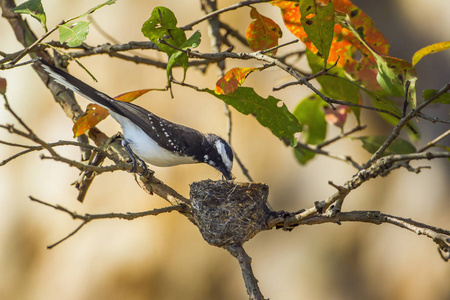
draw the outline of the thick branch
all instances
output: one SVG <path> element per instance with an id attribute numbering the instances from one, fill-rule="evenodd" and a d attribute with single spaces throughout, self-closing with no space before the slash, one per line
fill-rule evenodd
<path id="1" fill-rule="evenodd" d="M 233 256 L 237 259 L 241 268 L 248 295 L 249 295 L 249 299 L 254 300 L 264 300 L 264 297 L 261 292 L 258 285 L 258 281 L 254 275 L 251 265 L 251 259 L 245 251 L 241 245 L 230 245 L 225 249 Z"/>
<path id="2" fill-rule="evenodd" d="M 413 220 L 385 214 L 378 211 L 351 211 L 349 212 L 341 212 L 333 216 L 329 215 L 316 215 L 308 218 L 297 220 L 294 226 L 301 225 L 313 225 L 331 223 L 341 224 L 343 222 L 357 222 L 370 223 L 378 225 L 385 224 L 391 224 L 408 230 L 420 235 L 424 235 L 432 239 L 438 245 L 442 257 L 447 261 L 450 257 L 450 231 L 422 223 Z M 271 221 L 271 225 L 285 226 L 285 223 L 282 223 L 283 217 L 279 217 Z"/>

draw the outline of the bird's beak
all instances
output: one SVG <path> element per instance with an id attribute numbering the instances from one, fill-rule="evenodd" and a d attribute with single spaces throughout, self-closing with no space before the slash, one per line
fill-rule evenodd
<path id="1" fill-rule="evenodd" d="M 228 180 L 234 180 L 235 178 L 232 174 L 227 172 L 228 173 L 223 173 L 223 177 L 224 177 Z"/>

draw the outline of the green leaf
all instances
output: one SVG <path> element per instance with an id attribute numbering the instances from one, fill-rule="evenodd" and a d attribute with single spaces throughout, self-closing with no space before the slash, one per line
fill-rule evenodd
<path id="1" fill-rule="evenodd" d="M 381 87 L 387 92 L 394 96 L 400 97 L 404 97 L 406 92 L 406 81 L 410 81 L 409 92 L 410 100 L 413 107 L 417 106 L 416 105 L 415 83 L 417 79 L 417 75 L 414 68 L 409 62 L 396 58 L 374 54 L 377 64 L 378 69 L 377 80 Z"/>
<path id="2" fill-rule="evenodd" d="M 301 0 L 300 5 L 301 23 L 308 37 L 318 50 L 323 59 L 324 65 L 327 63 L 330 49 L 334 33 L 335 17 L 334 6 L 331 0 L 327 6 L 314 0 Z"/>
<path id="3" fill-rule="evenodd" d="M 200 42 L 200 38 L 201 36 L 199 32 L 194 33 L 188 41 L 184 32 L 182 29 L 176 27 L 177 23 L 177 19 L 171 10 L 164 7 L 159 6 L 154 8 L 150 17 L 143 25 L 141 30 L 143 34 L 159 47 L 159 49 L 169 55 L 169 59 L 166 71 L 169 85 L 170 85 L 170 79 L 171 71 L 175 63 L 178 63 L 184 70 L 183 82 L 188 66 L 188 58 L 186 54 L 170 46 L 160 42 L 163 38 L 165 43 L 169 44 L 177 48 L 184 49 L 197 47 Z"/>
<path id="4" fill-rule="evenodd" d="M 312 160 L 315 156 L 315 153 L 309 150 L 296 147 L 296 148 L 293 149 L 295 158 L 301 165 L 305 165 L 308 161 Z"/>
<path id="5" fill-rule="evenodd" d="M 349 102 L 356 104 L 360 104 L 360 95 L 359 88 L 355 85 L 351 83 L 344 70 L 335 66 L 334 68 L 327 72 L 334 75 L 339 77 L 325 76 L 320 76 L 316 78 L 322 87 L 323 93 L 327 96 L 332 98 Z M 311 68 L 313 73 L 317 73 L 323 69 L 323 61 L 320 57 L 316 55 L 311 51 L 307 49 L 306 52 L 308 63 Z M 360 118 L 360 108 L 351 106 L 351 108 L 356 117 L 358 122 Z"/>
<path id="6" fill-rule="evenodd" d="M 177 20 L 173 12 L 169 9 L 165 7 L 157 6 L 153 10 L 149 19 L 143 24 L 142 31 L 145 37 L 149 37 L 146 35 L 152 34 L 154 30 L 160 28 L 166 30 L 171 29 L 175 29 L 177 24 Z"/>
<path id="7" fill-rule="evenodd" d="M 148 38 L 159 47 L 161 51 L 165 52 L 170 55 L 178 50 L 159 42 L 159 40 L 166 36 L 168 37 L 163 40 L 169 44 L 179 48 L 187 41 L 186 36 L 183 30 L 176 27 L 178 21 L 172 11 L 164 7 L 159 6 L 154 8 L 152 12 L 151 16 L 143 25 L 141 30 L 144 36 Z"/>
<path id="8" fill-rule="evenodd" d="M 82 21 L 77 22 L 64 24 L 59 26 L 59 32 L 60 42 L 62 43 L 66 42 L 69 47 L 76 47 L 82 44 L 86 37 L 89 31 L 89 26 L 90 22 Z"/>
<path id="9" fill-rule="evenodd" d="M 384 156 L 394 154 L 405 154 L 412 153 L 416 152 L 416 148 L 412 144 L 405 140 L 401 139 L 395 139 L 391 144 L 386 150 L 383 154 Z M 366 136 L 362 137 L 352 138 L 357 139 L 362 141 L 364 149 L 373 154 L 380 148 L 382 144 L 386 141 L 387 137 L 381 136 Z"/>
<path id="10" fill-rule="evenodd" d="M 438 102 L 439 102 L 443 104 L 450 104 L 450 93 L 445 93 L 441 95 L 436 99 L 433 101 Z M 437 90 L 432 89 L 428 89 L 423 91 L 423 97 L 426 101 L 427 100 L 436 94 Z"/>
<path id="11" fill-rule="evenodd" d="M 21 14 L 28 14 L 30 15 L 41 23 L 47 33 L 48 30 L 46 26 L 46 15 L 42 5 L 41 0 L 29 0 L 19 5 L 12 9 L 12 11 Z"/>
<path id="12" fill-rule="evenodd" d="M 186 54 L 180 51 L 178 51 L 173 54 L 170 57 L 167 64 L 166 71 L 168 82 L 170 82 L 170 77 L 172 73 L 172 69 L 175 64 L 176 63 L 177 63 L 183 68 L 184 72 L 183 78 L 182 82 L 184 82 L 188 66 L 188 58 Z"/>
<path id="13" fill-rule="evenodd" d="M 433 44 L 425 47 L 417 51 L 413 56 L 412 61 L 412 65 L 415 66 L 424 56 L 442 51 L 448 49 L 450 49 L 450 41 L 445 41 L 447 42 L 442 42 Z"/>
<path id="14" fill-rule="evenodd" d="M 325 120 L 325 114 L 323 108 L 325 104 L 318 95 L 314 94 L 304 99 L 298 104 L 293 113 L 297 118 L 303 126 L 303 135 L 305 138 L 305 143 L 315 145 L 323 142 L 326 136 L 327 128 L 327 124 Z"/>
<path id="15" fill-rule="evenodd" d="M 187 54 L 181 51 L 176 51 L 170 56 L 166 70 L 168 81 L 171 74 L 171 71 L 175 63 L 177 63 L 181 66 L 182 66 L 184 70 L 184 74 L 182 82 L 184 82 L 188 66 L 188 59 Z M 189 48 L 197 48 L 201 41 L 201 33 L 197 30 L 181 47 L 181 49 L 185 50 Z"/>
<path id="16" fill-rule="evenodd" d="M 246 115 L 253 114 L 260 124 L 270 129 L 274 135 L 281 139 L 286 139 L 290 141 L 291 146 L 295 146 L 296 142 L 294 134 L 301 131 L 302 127 L 295 116 L 291 114 L 286 106 L 282 101 L 271 96 L 265 99 L 258 95 L 252 88 L 246 87 L 239 87 L 234 93 L 227 95 L 219 95 L 214 92 L 214 90 L 206 89 L 202 90 L 220 99 L 240 112 Z"/>
<path id="17" fill-rule="evenodd" d="M 198 47 L 201 42 L 201 34 L 199 30 L 198 30 L 182 45 L 181 49 L 185 50 L 189 48 L 194 48 Z"/>

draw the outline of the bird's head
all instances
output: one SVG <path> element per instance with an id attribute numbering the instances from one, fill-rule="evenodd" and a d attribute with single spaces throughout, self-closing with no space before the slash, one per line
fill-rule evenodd
<path id="1" fill-rule="evenodd" d="M 225 140 L 214 134 L 207 134 L 206 139 L 209 145 L 209 151 L 203 156 L 204 162 L 212 166 L 221 172 L 226 179 L 231 180 L 232 178 L 231 171 L 233 164 L 233 152 L 230 145 Z"/>

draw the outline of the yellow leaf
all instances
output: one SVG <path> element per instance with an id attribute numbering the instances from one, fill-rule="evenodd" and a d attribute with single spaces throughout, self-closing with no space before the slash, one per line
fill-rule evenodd
<path id="1" fill-rule="evenodd" d="M 417 51 L 413 56 L 412 61 L 412 65 L 414 66 L 425 56 L 430 54 L 439 52 L 450 48 L 450 41 L 445 41 L 447 42 L 442 42 L 433 44 L 425 47 Z"/>

